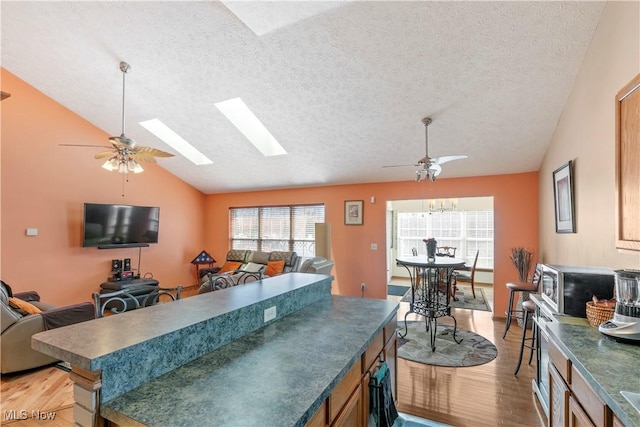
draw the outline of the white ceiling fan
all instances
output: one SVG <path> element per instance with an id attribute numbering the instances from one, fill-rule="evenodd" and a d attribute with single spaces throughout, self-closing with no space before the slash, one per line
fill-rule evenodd
<path id="1" fill-rule="evenodd" d="M 393 167 L 403 167 L 414 166 L 419 168 L 416 172 L 416 181 L 426 180 L 435 181 L 437 176 L 441 173 L 442 169 L 441 165 L 448 162 L 468 158 L 468 155 L 452 155 L 437 157 L 429 157 L 428 150 L 428 126 L 432 123 L 432 119 L 427 117 L 422 120 L 422 122 L 425 126 L 425 156 L 419 160 L 413 165 L 402 165 L 382 166 L 386 168 Z"/>
<path id="2" fill-rule="evenodd" d="M 122 117 L 122 132 L 120 136 L 113 136 L 108 139 L 112 146 L 98 145 L 60 144 L 62 146 L 104 147 L 110 149 L 95 154 L 95 159 L 102 159 L 107 158 L 106 162 L 101 166 L 107 170 L 116 171 L 126 174 L 130 172 L 139 173 L 145 171 L 138 162 L 156 162 L 156 157 L 171 157 L 174 155 L 151 147 L 137 146 L 135 141 L 125 135 L 125 77 L 130 68 L 129 64 L 125 62 L 120 62 L 119 67 L 123 74 Z"/>

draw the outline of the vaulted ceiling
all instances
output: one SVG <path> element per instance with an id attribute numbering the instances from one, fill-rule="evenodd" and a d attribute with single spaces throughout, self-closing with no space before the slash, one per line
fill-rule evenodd
<path id="1" fill-rule="evenodd" d="M 174 153 L 175 157 L 159 160 L 159 165 L 205 193 L 212 193 L 321 185 L 413 180 L 416 167 L 383 168 L 387 165 L 414 164 L 425 155 L 424 116 L 434 118 L 429 128 L 429 155 L 467 154 L 470 158 L 445 164 L 440 178 L 516 173 L 538 170 L 605 3 L 588 1 L 424 2 L 361 1 L 301 2 L 21 2 L 1 1 L 1 58 L 3 67 L 113 136 L 121 133 L 122 76 L 117 64 L 128 61 L 126 104 L 126 134 L 142 145 Z M 286 155 L 263 157 L 213 104 L 239 96 L 287 151 Z M 137 123 L 157 117 L 214 161 L 211 165 L 196 166 Z M 59 150 L 87 149 L 87 161 L 100 165 L 91 148 L 60 147 Z M 59 143 L 96 144 L 109 143 L 105 141 L 51 141 Z"/>

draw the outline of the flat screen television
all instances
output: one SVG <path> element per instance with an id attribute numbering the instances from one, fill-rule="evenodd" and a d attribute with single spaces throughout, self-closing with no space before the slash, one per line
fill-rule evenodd
<path id="1" fill-rule="evenodd" d="M 159 207 L 136 206 L 115 204 L 103 204 L 85 203 L 83 219 L 83 247 L 111 248 L 144 246 L 158 242 L 159 218 Z"/>

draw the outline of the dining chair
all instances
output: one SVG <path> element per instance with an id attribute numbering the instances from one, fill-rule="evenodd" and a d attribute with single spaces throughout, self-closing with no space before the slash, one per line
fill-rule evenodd
<path id="1" fill-rule="evenodd" d="M 475 256 L 474 261 L 471 267 L 467 266 L 460 270 L 455 270 L 454 275 L 454 282 L 453 287 L 454 293 L 457 286 L 457 281 L 461 279 L 461 280 L 466 282 L 470 282 L 472 291 L 473 298 L 476 299 L 474 286 L 475 284 L 475 275 L 477 262 L 479 254 L 479 249 Z"/>
<path id="2" fill-rule="evenodd" d="M 455 257 L 456 250 L 457 248 L 456 247 L 442 246 L 436 248 L 436 255 L 438 256 L 442 256 Z"/>
<path id="3" fill-rule="evenodd" d="M 415 283 L 415 287 L 418 287 L 420 283 L 419 270 L 418 268 L 414 268 Z M 418 251 L 416 247 L 412 247 L 412 254 L 413 256 L 417 256 L 418 255 Z"/>

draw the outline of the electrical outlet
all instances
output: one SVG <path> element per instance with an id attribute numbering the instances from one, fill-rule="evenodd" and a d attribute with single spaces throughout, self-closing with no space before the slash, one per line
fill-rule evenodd
<path id="1" fill-rule="evenodd" d="M 362 291 L 364 292 L 366 288 L 366 284 L 365 283 L 361 283 L 361 291 Z"/>
<path id="2" fill-rule="evenodd" d="M 276 306 L 273 306 L 264 310 L 264 321 L 265 323 L 276 318 Z"/>

